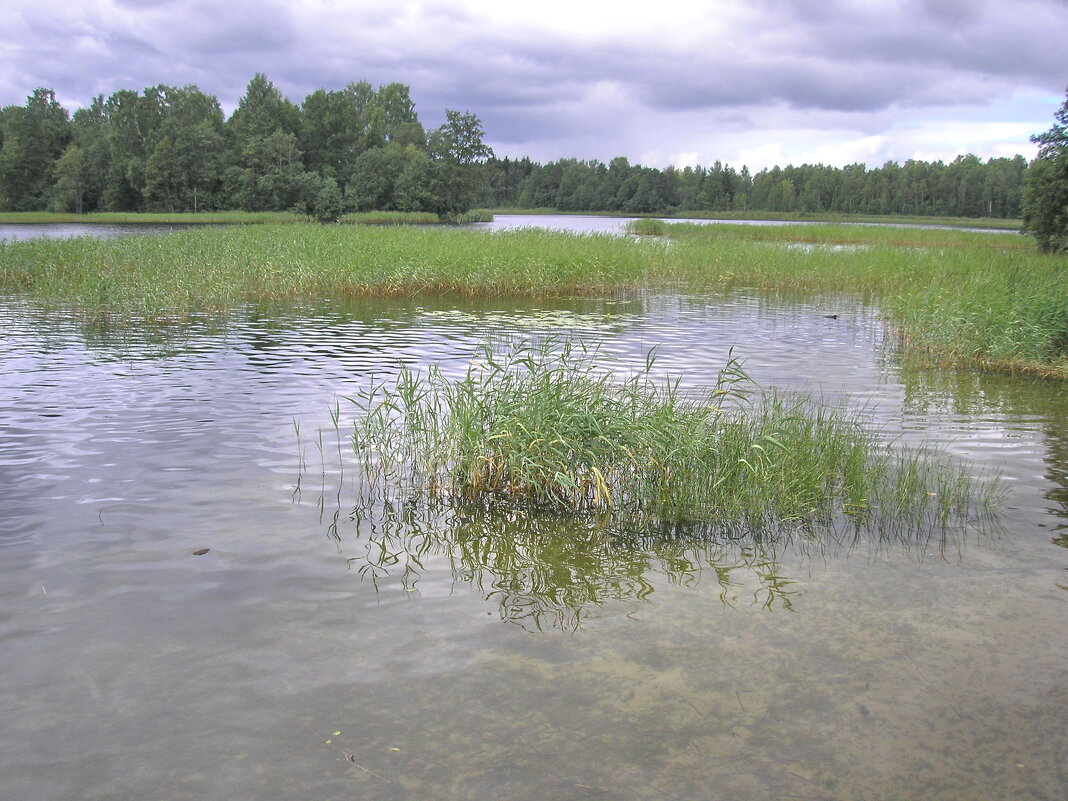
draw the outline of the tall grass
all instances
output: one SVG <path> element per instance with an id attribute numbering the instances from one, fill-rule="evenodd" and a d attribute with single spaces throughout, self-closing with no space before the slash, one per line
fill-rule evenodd
<path id="1" fill-rule="evenodd" d="M 663 220 L 652 218 L 642 218 L 629 222 L 626 226 L 626 231 L 631 234 L 642 236 L 659 236 L 667 234 L 667 224 Z"/>
<path id="2" fill-rule="evenodd" d="M 611 295 L 649 286 L 704 291 L 733 287 L 850 292 L 879 304 L 906 344 L 950 363 L 980 364 L 1068 378 L 1068 261 L 1064 256 L 1039 254 L 1027 238 L 1011 234 L 832 225 L 770 227 L 655 223 L 669 238 L 650 237 L 642 241 L 606 235 L 578 235 L 528 229 L 493 233 L 440 227 L 277 225 L 188 230 L 161 236 L 102 241 L 85 238 L 63 241 L 33 240 L 0 245 L 0 292 L 31 294 L 47 304 L 68 306 L 88 318 L 139 316 L 158 320 L 204 311 L 222 311 L 249 301 L 336 296 L 348 297 L 438 295 L 540 297 L 564 295 Z"/>
<path id="3" fill-rule="evenodd" d="M 872 215 L 824 212 L 775 212 L 750 210 L 718 211 L 678 209 L 668 214 L 624 214 L 617 211 L 566 211 L 545 207 L 532 208 L 498 207 L 489 210 L 498 215 L 561 215 L 568 216 L 633 217 L 670 220 L 701 219 L 731 221 L 819 222 L 870 225 L 902 226 L 958 227 L 1013 231 L 1019 230 L 1022 222 L 1018 219 L 951 217 L 916 215 Z"/>
<path id="4" fill-rule="evenodd" d="M 904 343 L 913 350 L 924 350 L 942 362 L 976 365 L 1068 378 L 1068 258 L 1037 253 L 1032 242 L 1018 235 L 842 226 L 755 228 L 679 224 L 667 226 L 673 260 L 686 265 L 681 272 L 698 273 L 702 268 L 718 276 L 724 286 L 854 292 L 878 303 Z"/>
<path id="5" fill-rule="evenodd" d="M 431 225 L 440 224 L 440 220 L 437 214 L 425 212 L 371 211 L 345 214 L 338 221 L 344 224 L 379 225 Z"/>
<path id="6" fill-rule="evenodd" d="M 992 500 L 965 473 L 917 450 L 892 457 L 882 442 L 853 416 L 794 397 L 759 393 L 735 359 L 728 362 L 715 385 L 697 392 L 685 391 L 678 382 L 652 380 L 653 355 L 642 369 L 619 381 L 596 351 L 565 341 L 538 346 L 522 343 L 502 350 L 487 346 L 462 379 L 449 379 L 434 367 L 424 374 L 405 370 L 391 383 L 378 383 L 352 400 L 357 408 L 353 443 L 365 478 L 369 505 L 419 498 L 498 504 L 535 510 L 600 515 L 642 524 L 667 521 L 714 521 L 758 528 L 827 524 L 844 515 L 858 526 L 922 528 L 967 520 Z"/>
<path id="7" fill-rule="evenodd" d="M 442 224 L 442 219 L 436 214 L 428 212 L 371 211 L 346 214 L 338 221 L 345 224 L 382 225 L 433 225 Z M 473 210 L 460 215 L 456 219 L 448 221 L 452 224 L 467 224 L 477 222 L 492 222 L 494 218 L 493 214 L 487 211 Z"/>
<path id="8" fill-rule="evenodd" d="M 408 296 L 426 294 L 537 296 L 613 293 L 642 284 L 650 276 L 663 269 L 663 248 L 640 248 L 620 238 L 567 236 L 536 230 L 491 233 L 439 227 L 405 227 L 288 225 L 189 230 L 161 236 L 114 239 L 29 240 L 0 245 L 0 292 L 29 293 L 51 305 L 68 305 L 90 318 L 140 316 L 158 319 L 204 311 L 223 310 L 253 300 L 327 296 Z"/>

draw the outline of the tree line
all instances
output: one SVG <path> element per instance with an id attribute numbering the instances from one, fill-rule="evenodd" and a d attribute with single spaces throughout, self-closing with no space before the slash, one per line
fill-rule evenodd
<path id="1" fill-rule="evenodd" d="M 663 170 L 630 164 L 626 158 L 616 158 L 607 163 L 566 159 L 542 165 L 528 160 L 491 159 L 484 167 L 488 183 L 485 206 L 526 208 L 551 207 L 566 211 L 609 211 L 630 214 L 664 214 L 678 211 L 820 213 L 1020 218 L 1021 194 L 1028 165 L 1023 156 L 990 159 L 984 163 L 974 155 L 965 155 L 948 163 L 910 160 L 901 165 L 891 161 L 873 170 L 859 163 L 842 168 L 820 165 L 774 167 L 752 174 L 743 166 L 739 171 L 718 161 L 710 167 L 667 168 Z"/>
<path id="2" fill-rule="evenodd" d="M 232 116 L 226 118 L 217 99 L 195 87 L 152 86 L 141 91 L 120 90 L 105 99 L 102 95 L 70 116 L 50 89 L 36 89 L 22 106 L 0 107 L 0 211 L 153 211 L 176 212 L 222 210 L 273 211 L 292 210 L 330 220 L 347 211 L 388 210 L 433 212 L 447 218 L 469 210 L 484 180 L 477 167 L 493 153 L 483 142 L 484 130 L 476 115 L 447 109 L 445 124 L 427 132 L 419 121 L 407 86 L 394 82 L 375 88 L 363 80 L 337 91 L 315 90 L 298 106 L 287 99 L 263 74 L 254 75 Z"/>
<path id="3" fill-rule="evenodd" d="M 445 124 L 428 132 L 419 121 L 407 85 L 394 82 L 375 88 L 363 80 L 336 91 L 316 89 L 299 105 L 292 103 L 261 73 L 253 77 L 232 116 L 226 118 L 217 99 L 195 87 L 157 86 L 100 96 L 70 116 L 49 89 L 35 89 L 24 105 L 0 107 L 0 211 L 127 211 L 292 210 L 330 220 L 348 211 L 386 210 L 435 212 L 446 219 L 478 206 L 662 214 L 682 211 L 888 214 L 1020 218 L 1028 164 L 1022 156 L 982 160 L 970 154 L 949 162 L 912 160 L 871 169 L 860 163 L 841 168 L 822 165 L 774 167 L 755 173 L 725 165 L 656 169 L 616 158 L 607 163 L 567 159 L 541 164 L 528 159 L 497 159 L 483 142 L 484 130 L 475 114 L 447 110 Z"/>

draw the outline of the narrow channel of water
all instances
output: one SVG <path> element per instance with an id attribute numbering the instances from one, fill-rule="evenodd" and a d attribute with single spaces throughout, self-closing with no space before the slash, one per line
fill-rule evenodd
<path id="1" fill-rule="evenodd" d="M 173 329 L 88 329 L 13 299 L 0 302 L 0 704 L 0 797 L 44 800 L 177 798 L 546 799 L 1061 799 L 1068 780 L 1068 392 L 1062 384 L 909 368 L 888 347 L 874 311 L 845 296 L 793 297 L 742 292 L 724 297 L 654 295 L 607 301 L 321 304 L 282 310 L 247 309 L 226 325 L 209 321 Z M 439 363 L 458 373 L 488 334 L 542 336 L 563 332 L 602 341 L 604 349 L 635 365 L 659 344 L 658 369 L 697 384 L 712 380 L 733 346 L 761 385 L 800 390 L 865 409 L 889 439 L 935 442 L 978 469 L 1000 469 L 1008 485 L 1000 529 L 897 540 L 796 538 L 779 543 L 701 539 L 686 531 L 602 532 L 577 522 L 471 518 L 428 527 L 354 519 L 330 411 L 335 400 L 404 365 Z"/>

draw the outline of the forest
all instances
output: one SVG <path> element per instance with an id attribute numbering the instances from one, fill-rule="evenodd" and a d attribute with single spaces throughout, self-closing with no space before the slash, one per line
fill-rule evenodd
<path id="1" fill-rule="evenodd" d="M 264 74 L 255 75 L 232 115 L 226 117 L 217 98 L 192 86 L 120 90 L 70 114 L 50 89 L 35 89 L 23 106 L 0 107 L 0 211 L 116 212 L 255 211 L 295 211 L 327 221 L 357 211 L 424 211 L 449 220 L 474 207 L 528 208 L 666 215 L 680 211 L 885 214 L 1018 218 L 1028 164 L 1024 157 L 981 159 L 969 154 L 951 161 L 887 163 L 881 167 L 806 165 L 768 168 L 754 173 L 717 162 L 709 166 L 659 169 L 632 164 L 623 156 L 604 162 L 567 159 L 541 164 L 528 159 L 496 158 L 485 143 L 482 123 L 473 113 L 447 110 L 445 124 L 428 132 L 419 121 L 408 85 L 393 82 L 375 88 L 364 80 L 335 91 L 316 89 L 298 105 L 288 100 Z"/>

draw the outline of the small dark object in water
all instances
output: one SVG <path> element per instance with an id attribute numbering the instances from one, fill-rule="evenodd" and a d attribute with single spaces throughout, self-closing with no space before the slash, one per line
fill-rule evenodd
<path id="1" fill-rule="evenodd" d="M 825 315 L 823 316 L 827 319 L 838 319 L 839 314 L 830 314 L 829 315 Z"/>
<path id="2" fill-rule="evenodd" d="M 197 556 L 201 556 L 209 552 L 211 548 L 204 548 L 193 551 L 192 553 Z"/>

